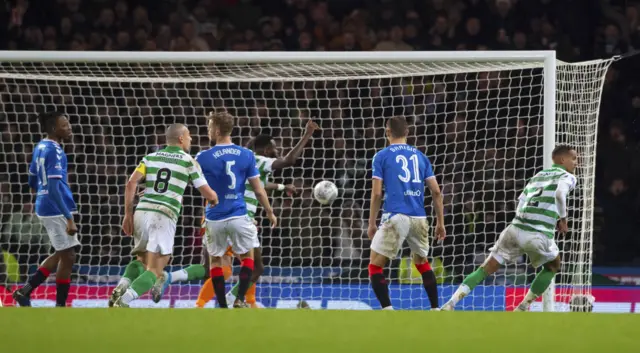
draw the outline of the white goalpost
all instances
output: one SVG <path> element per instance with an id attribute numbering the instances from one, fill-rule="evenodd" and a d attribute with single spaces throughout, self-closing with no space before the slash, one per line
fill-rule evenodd
<path id="1" fill-rule="evenodd" d="M 0 51 L 0 145 L 4 152 L 0 158 L 1 233 L 0 250 L 6 265 L 0 260 L 0 303 L 11 306 L 10 290 L 23 282 L 50 250 L 47 237 L 32 211 L 33 198 L 27 186 L 27 167 L 35 144 L 42 138 L 36 117 L 42 111 L 58 110 L 68 115 L 75 135 L 63 145 L 69 158 L 69 181 L 79 206 L 79 233 L 82 244 L 69 298 L 73 306 L 106 306 L 107 297 L 130 259 L 131 240 L 120 232 L 124 184 L 141 157 L 163 145 L 166 125 L 183 122 L 192 132 L 192 155 L 209 146 L 205 116 L 210 111 L 225 109 L 237 117 L 234 142 L 243 145 L 256 134 L 271 134 L 285 155 L 299 140 L 306 121 L 311 118 L 321 126 L 295 167 L 273 173 L 273 182 L 295 185 L 301 194 L 292 196 L 276 192 L 269 196 L 282 223 L 277 230 L 260 227 L 266 268 L 257 290 L 258 301 L 267 307 L 295 308 L 302 299 L 313 308 L 368 309 L 378 305 L 369 287 L 366 272 L 369 242 L 366 235 L 372 156 L 385 145 L 383 125 L 386 117 L 405 115 L 412 125 L 409 140 L 429 156 L 444 192 L 448 238 L 442 243 L 432 243 L 432 264 L 439 278 L 441 303 L 448 299 L 461 279 L 483 261 L 489 247 L 512 218 L 518 194 L 536 171 L 551 166 L 551 152 L 558 142 L 575 147 L 579 153 L 578 186 L 570 197 L 570 235 L 557 238 L 564 266 L 541 303 L 533 304 L 532 310 L 567 311 L 573 298 L 591 295 L 592 243 L 596 140 L 600 99 L 605 75 L 612 59 L 569 64 L 557 60 L 554 51 L 432 52 L 76 52 Z M 510 310 L 520 302 L 535 272 L 523 258 L 491 277 L 458 305 L 461 310 Z M 423 309 L 430 306 L 406 250 L 392 262 L 388 273 L 392 302 L 398 309 Z M 179 267 L 202 261 L 202 249 L 197 227 L 202 214 L 201 199 L 188 192 L 178 230 L 172 266 Z M 158 305 L 143 297 L 136 305 L 155 307 L 192 307 L 201 283 L 173 284 Z M 311 187 L 323 179 L 337 184 L 341 195 L 331 206 L 323 206 L 312 200 Z M 55 285 L 44 284 L 33 293 L 34 306 L 51 306 L 55 303 Z"/>

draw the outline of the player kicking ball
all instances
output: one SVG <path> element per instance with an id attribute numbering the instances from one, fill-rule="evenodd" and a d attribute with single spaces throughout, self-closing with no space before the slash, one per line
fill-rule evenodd
<path id="1" fill-rule="evenodd" d="M 183 124 L 173 124 L 167 130 L 167 147 L 145 157 L 128 180 L 125 192 L 125 216 L 123 222 L 123 229 L 126 235 L 133 235 L 136 249 L 146 250 L 145 257 L 146 270 L 139 275 L 125 292 L 115 300 L 114 307 L 129 307 L 130 302 L 152 289 L 158 278 L 162 276 L 173 250 L 176 227 L 176 223 L 181 211 L 183 195 L 189 182 L 213 205 L 218 204 L 218 196 L 208 185 L 197 162 L 188 154 L 191 144 L 191 137 L 188 129 Z M 147 187 L 135 210 L 133 204 L 138 183 L 144 179 Z"/>
<path id="2" fill-rule="evenodd" d="M 280 152 L 273 138 L 269 135 L 258 135 L 246 146 L 254 152 L 261 183 L 267 191 L 277 190 L 278 191 L 284 191 L 291 195 L 297 192 L 295 186 L 278 184 L 272 183 L 268 181 L 269 175 L 275 171 L 294 166 L 308 143 L 311 139 L 315 131 L 319 130 L 319 126 L 314 122 L 309 120 L 306 125 L 304 134 L 300 140 L 286 156 L 280 158 Z M 261 253 L 261 247 L 254 248 L 254 263 L 255 267 L 252 276 L 249 289 L 246 295 L 246 303 L 253 308 L 257 307 L 255 292 L 256 292 L 256 284 L 264 269 Z M 250 183 L 246 183 L 245 188 L 244 199 L 247 205 L 247 214 L 251 219 L 255 219 L 259 203 L 254 190 Z M 202 307 L 213 298 L 213 293 L 210 289 L 210 279 L 204 283 L 195 306 Z M 239 287 L 239 282 L 227 293 L 227 301 L 232 303 L 237 295 Z M 225 263 L 231 263 L 233 254 L 229 249 L 225 255 L 224 259 Z"/>
<path id="3" fill-rule="evenodd" d="M 453 310 L 456 304 L 467 295 L 488 276 L 498 271 L 501 266 L 507 262 L 512 262 L 524 254 L 528 256 L 533 267 L 544 267 L 537 274 L 524 299 L 514 311 L 528 311 L 531 304 L 546 290 L 561 267 L 561 261 L 558 248 L 553 239 L 556 227 L 563 236 L 568 231 L 566 198 L 569 192 L 575 188 L 576 178 L 573 174 L 577 165 L 577 152 L 572 148 L 561 144 L 552 151 L 553 166 L 538 173 L 530 180 L 521 194 L 515 217 L 512 222 L 500 235 L 496 243 L 490 250 L 490 255 L 483 265 L 466 277 L 448 302 L 443 305 L 442 310 Z"/>
<path id="4" fill-rule="evenodd" d="M 438 297 L 436 277 L 427 259 L 429 249 L 428 226 L 424 204 L 425 180 L 433 199 L 437 220 L 435 235 L 440 240 L 445 238 L 443 198 L 429 159 L 414 146 L 407 145 L 408 126 L 404 117 L 393 117 L 386 122 L 386 135 L 390 145 L 378 152 L 373 159 L 371 200 L 368 231 L 368 237 L 372 239 L 370 263 L 368 267 L 370 280 L 374 292 L 383 310 L 394 310 L 389 296 L 388 284 L 383 273 L 383 269 L 387 262 L 397 256 L 406 238 L 412 253 L 413 261 L 422 278 L 424 288 L 429 299 L 432 309 L 438 309 Z M 383 185 L 386 194 L 380 228 L 375 225 L 381 205 Z"/>
<path id="5" fill-rule="evenodd" d="M 233 252 L 241 259 L 241 267 L 239 277 L 238 291 L 233 307 L 238 308 L 247 307 L 245 296 L 250 284 L 254 267 L 254 249 L 259 247 L 256 225 L 247 213 L 247 204 L 245 200 L 245 185 L 248 181 L 254 192 L 256 198 L 265 211 L 273 227 L 277 226 L 277 220 L 273 212 L 262 183 L 254 154 L 251 150 L 232 144 L 230 135 L 233 129 L 233 117 L 225 112 L 211 114 L 209 118 L 209 135 L 215 139 L 216 146 L 200 153 L 195 157 L 202 167 L 206 179 L 221 198 L 217 206 L 208 205 L 205 210 L 206 218 L 206 228 L 205 243 L 210 256 L 210 276 L 215 295 L 220 308 L 228 308 L 225 293 L 225 280 L 223 270 L 223 258 L 230 242 Z"/>
<path id="6" fill-rule="evenodd" d="M 39 142 L 35 147 L 29 169 L 28 185 L 37 193 L 35 208 L 35 212 L 47 232 L 52 246 L 55 252 L 44 260 L 36 272 L 29 279 L 26 285 L 13 293 L 13 298 L 22 308 L 31 306 L 30 298 L 32 291 L 45 281 L 52 272 L 56 272 L 56 307 L 65 307 L 70 287 L 71 274 L 76 255 L 76 250 L 80 245 L 77 235 L 77 227 L 73 219 L 72 213 L 76 212 L 77 208 L 67 181 L 67 158 L 60 144 L 71 137 L 71 126 L 66 116 L 58 111 L 40 115 L 39 120 L 42 130 L 46 133 L 47 137 Z"/>

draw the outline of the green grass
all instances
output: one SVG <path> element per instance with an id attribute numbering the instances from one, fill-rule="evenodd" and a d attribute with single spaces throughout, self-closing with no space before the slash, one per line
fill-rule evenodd
<path id="1" fill-rule="evenodd" d="M 424 353 L 536 352 L 543 353 L 640 352 L 640 315 L 622 314 L 568 314 L 489 312 L 353 311 L 271 310 L 255 310 L 115 309 L 49 309 L 1 308 L 0 313 L 0 352 L 87 353 L 111 352 L 124 353 L 159 352 L 192 353 L 272 352 L 321 353 L 357 352 Z"/>

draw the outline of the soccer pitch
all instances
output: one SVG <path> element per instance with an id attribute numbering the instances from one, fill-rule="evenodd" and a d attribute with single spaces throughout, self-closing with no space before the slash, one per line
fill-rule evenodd
<path id="1" fill-rule="evenodd" d="M 353 352 L 410 352 L 414 350 L 431 353 L 452 352 L 537 352 L 569 353 L 637 352 L 640 335 L 640 315 L 615 314 L 477 312 L 368 311 L 300 310 L 254 310 L 120 309 L 58 309 L 2 308 L 0 312 L 0 346 L 3 352 L 44 352 L 48 353 L 99 352 L 186 352 L 257 352 L 320 352 L 324 353 Z"/>

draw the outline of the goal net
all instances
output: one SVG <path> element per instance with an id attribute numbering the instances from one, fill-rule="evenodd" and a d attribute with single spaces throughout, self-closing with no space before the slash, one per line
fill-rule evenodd
<path id="1" fill-rule="evenodd" d="M 292 196 L 275 191 L 269 196 L 280 221 L 279 228 L 259 227 L 266 269 L 257 287 L 258 302 L 267 307 L 295 308 L 301 299 L 314 308 L 366 309 L 379 307 L 368 284 L 367 269 L 370 242 L 366 236 L 372 156 L 385 145 L 384 118 L 402 114 L 411 122 L 409 141 L 429 156 L 444 192 L 447 239 L 441 243 L 433 242 L 431 262 L 439 278 L 441 303 L 450 296 L 462 279 L 484 260 L 488 249 L 513 217 L 517 197 L 528 179 L 548 163 L 554 142 L 571 144 L 579 151 L 578 186 L 570 198 L 571 234 L 557 238 L 564 266 L 555 284 L 555 310 L 566 310 L 573 296 L 590 295 L 595 148 L 600 95 L 609 60 L 572 64 L 557 62 L 549 52 L 361 53 L 87 53 L 54 52 L 26 54 L 2 52 L 0 56 L 0 185 L 2 225 L 0 251 L 0 301 L 11 306 L 10 291 L 22 284 L 51 250 L 46 233 L 33 213 L 34 197 L 27 186 L 27 171 L 34 145 L 43 137 L 35 115 L 54 109 L 68 114 L 74 132 L 72 140 L 63 144 L 69 159 L 69 182 L 79 207 L 78 223 L 81 246 L 73 277 L 69 303 L 74 306 L 106 306 L 107 298 L 131 258 L 132 239 L 123 235 L 120 227 L 125 181 L 143 156 L 163 146 L 166 125 L 177 123 L 187 124 L 193 136 L 191 155 L 209 147 L 205 115 L 210 111 L 224 109 L 237 117 L 233 142 L 244 145 L 256 134 L 271 134 L 284 155 L 300 140 L 306 120 L 312 119 L 321 126 L 294 167 L 273 172 L 272 182 L 295 185 L 300 194 Z M 459 304 L 462 310 L 509 310 L 520 301 L 535 273 L 524 258 L 492 276 Z M 203 209 L 201 197 L 188 188 L 179 222 L 171 269 L 203 261 L 199 224 Z M 407 248 L 387 268 L 393 306 L 400 309 L 421 309 L 430 307 Z M 173 284 L 159 304 L 153 304 L 146 295 L 136 302 L 138 306 L 193 307 L 201 282 Z M 312 186 L 322 180 L 334 181 L 340 190 L 339 198 L 330 206 L 323 206 L 312 199 Z M 51 281 L 38 288 L 32 295 L 34 306 L 54 306 L 55 286 Z M 425 207 L 433 213 L 429 197 Z"/>

